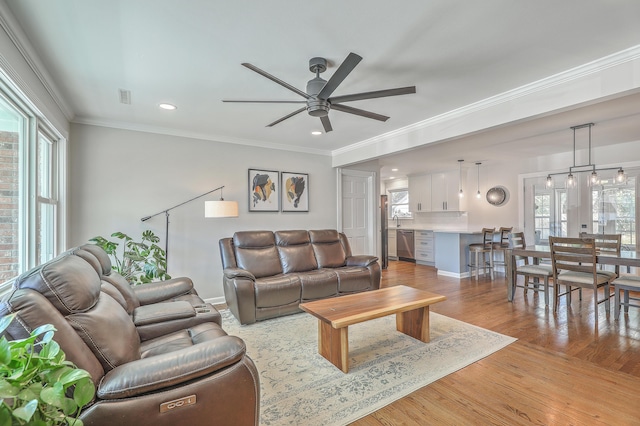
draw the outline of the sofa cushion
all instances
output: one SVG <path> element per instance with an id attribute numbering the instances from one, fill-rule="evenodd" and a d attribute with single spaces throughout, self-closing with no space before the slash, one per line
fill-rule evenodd
<path id="1" fill-rule="evenodd" d="M 333 270 L 325 269 L 296 274 L 300 278 L 302 292 L 301 294 L 302 302 L 336 296 L 338 295 L 338 276 Z"/>
<path id="2" fill-rule="evenodd" d="M 301 286 L 300 281 L 297 275 L 279 275 L 257 279 L 255 283 L 255 292 L 256 308 L 272 307 L 289 304 L 295 302 L 299 302 L 301 295 Z"/>
<path id="3" fill-rule="evenodd" d="M 307 231 L 278 231 L 274 233 L 283 273 L 300 272 L 309 271 L 317 269 L 317 262 L 312 248 L 310 244 L 310 239 Z"/>
<path id="4" fill-rule="evenodd" d="M 347 293 L 364 291 L 372 289 L 371 276 L 368 268 L 352 266 L 348 267 L 337 268 L 333 270 L 338 275 L 338 289 L 340 293 Z"/>
<path id="5" fill-rule="evenodd" d="M 56 309 L 64 315 L 87 311 L 95 305 L 101 292 L 101 280 L 94 267 L 81 258 L 74 256 L 65 255 L 33 269 L 19 276 L 14 282 L 14 288 L 30 288 L 42 294 L 54 305 Z"/>
<path id="6" fill-rule="evenodd" d="M 134 324 L 125 310 L 111 296 L 102 292 L 97 303 L 88 313 L 78 313 L 67 316 L 67 320 L 100 362 L 106 372 L 118 366 L 140 358 L 140 339 Z M 105 328 L 105 324 L 110 325 Z"/>
<path id="7" fill-rule="evenodd" d="M 283 273 L 278 252 L 275 245 L 275 239 L 274 234 L 270 231 L 245 231 L 235 233 L 233 239 L 234 244 L 236 248 L 236 259 L 238 267 L 252 272 L 256 278 L 271 276 Z"/>
<path id="8" fill-rule="evenodd" d="M 310 230 L 309 234 L 313 249 L 317 262 L 319 268 L 334 268 L 344 266 L 346 261 L 346 254 L 343 246 L 340 240 L 339 233 L 334 230 Z"/>

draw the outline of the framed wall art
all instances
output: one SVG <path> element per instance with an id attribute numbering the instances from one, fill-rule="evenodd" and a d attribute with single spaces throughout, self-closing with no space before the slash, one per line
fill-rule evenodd
<path id="1" fill-rule="evenodd" d="M 249 207 L 249 212 L 275 212 L 279 211 L 279 172 L 275 171 L 252 169 L 248 169 L 248 185 Z"/>
<path id="2" fill-rule="evenodd" d="M 281 172 L 281 177 L 282 185 L 281 198 L 282 212 L 309 212 L 309 178 L 308 174 L 303 173 Z"/>

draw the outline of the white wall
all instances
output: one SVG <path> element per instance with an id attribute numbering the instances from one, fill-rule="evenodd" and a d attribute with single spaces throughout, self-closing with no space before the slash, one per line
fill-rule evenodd
<path id="1" fill-rule="evenodd" d="M 186 275 L 192 278 L 200 295 L 205 298 L 223 298 L 222 270 L 217 240 L 240 230 L 317 229 L 337 227 L 336 177 L 329 157 L 156 134 L 77 124 L 72 124 L 70 141 L 70 246 L 83 244 L 91 237 L 99 235 L 107 237 L 114 231 L 122 231 L 138 238 L 142 230 L 150 229 L 160 236 L 164 245 L 165 221 L 164 214 L 143 223 L 141 218 L 161 211 L 223 185 L 225 199 L 239 201 L 239 218 L 204 219 L 204 201 L 219 199 L 219 191 L 170 211 L 169 273 L 174 276 Z M 309 213 L 248 213 L 248 168 L 309 173 Z"/>

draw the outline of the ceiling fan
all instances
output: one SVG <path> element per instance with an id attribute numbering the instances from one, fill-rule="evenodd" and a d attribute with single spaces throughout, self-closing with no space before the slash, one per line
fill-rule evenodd
<path id="1" fill-rule="evenodd" d="M 316 57 L 309 60 L 309 70 L 317 76 L 307 82 L 306 93 L 249 63 L 241 63 L 247 68 L 275 82 L 306 99 L 297 101 L 293 100 L 223 100 L 223 102 L 268 103 L 304 103 L 307 105 L 267 125 L 267 127 L 271 127 L 306 110 L 311 116 L 319 117 L 326 133 L 332 131 L 332 126 L 328 116 L 330 110 L 335 110 L 385 122 L 390 117 L 345 105 L 344 102 L 416 93 L 415 86 L 358 93 L 354 94 L 331 97 L 333 93 L 342 82 L 353 70 L 362 59 L 358 54 L 350 53 L 327 82 L 319 76 L 327 69 L 327 62 L 326 58 Z"/>

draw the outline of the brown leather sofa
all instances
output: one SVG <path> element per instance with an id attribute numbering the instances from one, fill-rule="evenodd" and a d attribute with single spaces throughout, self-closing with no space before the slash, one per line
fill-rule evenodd
<path id="1" fill-rule="evenodd" d="M 66 354 L 67 359 L 89 372 L 97 388 L 95 399 L 80 415 L 85 425 L 145 425 L 154 426 L 183 424 L 196 425 L 257 425 L 259 418 L 259 378 L 255 365 L 247 355 L 244 342 L 238 337 L 228 336 L 212 316 L 203 315 L 196 321 L 189 319 L 176 321 L 173 317 L 180 307 L 170 308 L 172 303 L 194 310 L 190 301 L 198 301 L 195 291 L 180 295 L 169 289 L 175 286 L 183 288 L 189 285 L 171 283 L 165 288 L 158 284 L 155 295 L 149 287 L 138 301 L 159 300 L 172 293 L 169 299 L 184 297 L 188 300 L 178 300 L 138 306 L 170 313 L 163 318 L 156 316 L 151 322 L 157 325 L 146 337 L 140 331 L 146 324 L 135 325 L 135 307 L 130 315 L 126 308 L 126 298 L 118 293 L 117 288 L 108 282 L 101 262 L 90 254 L 95 250 L 78 248 L 72 250 L 20 276 L 14 281 L 12 290 L 0 302 L 0 316 L 15 312 L 16 318 L 5 332 L 8 339 L 23 339 L 35 328 L 43 324 L 53 324 L 57 330 L 54 337 Z"/>
<path id="2" fill-rule="evenodd" d="M 249 324 L 261 320 L 300 312 L 299 304 L 303 302 L 376 289 L 380 287 L 380 267 L 375 256 L 352 256 L 347 236 L 334 230 L 286 230 L 282 231 L 250 231 L 236 232 L 232 238 L 224 238 L 219 241 L 223 270 L 223 285 L 226 302 L 233 315 L 243 324 Z"/>

